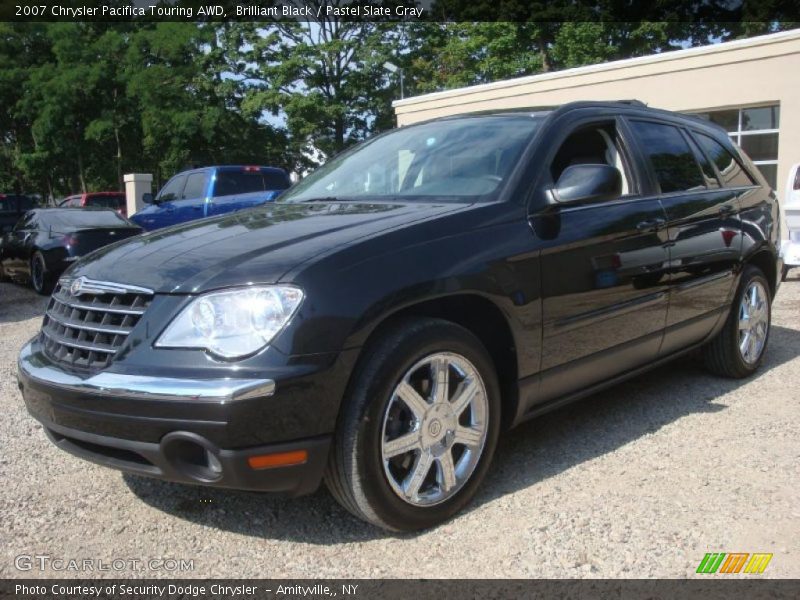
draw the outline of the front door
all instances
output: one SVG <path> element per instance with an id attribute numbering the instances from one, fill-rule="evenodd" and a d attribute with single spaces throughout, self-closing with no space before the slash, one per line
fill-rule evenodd
<path id="1" fill-rule="evenodd" d="M 599 203 L 559 207 L 553 213 L 534 220 L 534 230 L 539 225 L 546 240 L 541 255 L 543 302 L 542 370 L 539 402 L 583 390 L 594 384 L 653 360 L 661 344 L 667 308 L 667 280 L 666 217 L 657 198 L 646 194 L 638 175 L 640 167 L 631 157 L 625 135 L 615 120 L 579 126 L 561 145 L 550 166 L 550 174 L 554 183 L 567 166 L 578 164 L 606 164 L 616 167 L 623 174 L 623 191 L 619 198 Z"/>

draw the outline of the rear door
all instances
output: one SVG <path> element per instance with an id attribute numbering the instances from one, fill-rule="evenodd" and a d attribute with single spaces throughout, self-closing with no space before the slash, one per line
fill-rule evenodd
<path id="1" fill-rule="evenodd" d="M 728 303 L 734 280 L 735 269 L 741 253 L 741 235 L 740 208 L 736 191 L 720 186 L 718 175 L 707 156 L 684 127 L 674 123 L 651 120 L 636 119 L 629 122 L 646 159 L 666 215 L 669 244 L 669 305 L 664 341 L 660 354 L 667 355 L 692 343 L 700 341 L 711 332 L 723 309 Z"/>
<path id="2" fill-rule="evenodd" d="M 667 308 L 665 215 L 657 198 L 652 195 L 641 175 L 641 166 L 630 150 L 629 136 L 621 122 L 613 119 L 581 124 L 564 140 L 549 166 L 553 184 L 568 166 L 579 164 L 608 164 L 623 172 L 623 193 L 619 198 L 604 202 L 560 207 L 537 218 L 534 227 L 542 238 L 543 248 L 541 253 L 543 305 L 542 376 L 538 401 L 542 402 L 581 390 L 654 359 L 661 344 Z"/>

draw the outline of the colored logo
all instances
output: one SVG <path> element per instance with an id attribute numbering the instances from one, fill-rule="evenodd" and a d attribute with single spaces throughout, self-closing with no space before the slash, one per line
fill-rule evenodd
<path id="1" fill-rule="evenodd" d="M 697 573 L 710 574 L 718 573 L 725 574 L 736 574 L 740 573 L 755 574 L 760 574 L 764 572 L 767 566 L 773 557 L 773 553 L 706 553 L 696 570 Z"/>

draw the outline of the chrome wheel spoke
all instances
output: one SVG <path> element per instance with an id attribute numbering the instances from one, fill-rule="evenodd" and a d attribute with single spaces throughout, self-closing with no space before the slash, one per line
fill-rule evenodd
<path id="1" fill-rule="evenodd" d="M 466 380 L 460 388 L 451 403 L 453 412 L 456 416 L 460 416 L 464 411 L 471 404 L 479 390 L 478 384 L 473 380 Z"/>
<path id="2" fill-rule="evenodd" d="M 483 431 L 476 428 L 459 426 L 455 431 L 454 443 L 462 444 L 469 447 L 474 447 L 479 445 L 483 439 Z"/>
<path id="3" fill-rule="evenodd" d="M 413 432 L 383 443 L 383 451 L 384 459 L 388 459 L 416 450 L 421 450 L 420 442 L 418 433 Z"/>
<path id="4" fill-rule="evenodd" d="M 432 399 L 434 403 L 447 401 L 449 393 L 449 363 L 446 358 L 441 357 L 431 361 L 431 377 L 433 382 L 432 393 Z"/>
<path id="5" fill-rule="evenodd" d="M 437 460 L 438 466 L 437 479 L 438 483 L 443 491 L 447 492 L 454 488 L 457 482 L 455 466 L 454 464 L 451 450 L 446 450 Z"/>
<path id="6" fill-rule="evenodd" d="M 428 402 L 420 395 L 416 391 L 408 382 L 402 381 L 398 386 L 395 393 L 412 412 L 417 420 L 422 419 L 429 406 Z"/>
<path id="7" fill-rule="evenodd" d="M 411 499 L 417 499 L 422 484 L 430 471 L 433 461 L 432 455 L 428 452 L 421 452 L 419 455 L 409 476 L 404 483 L 403 490 L 406 496 Z"/>

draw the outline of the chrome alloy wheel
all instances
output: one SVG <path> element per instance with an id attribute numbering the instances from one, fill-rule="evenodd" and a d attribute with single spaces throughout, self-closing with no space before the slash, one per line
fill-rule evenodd
<path id="1" fill-rule="evenodd" d="M 485 384 L 475 367 L 463 355 L 441 352 L 429 356 L 419 361 L 408 370 L 394 390 L 384 415 L 382 430 L 382 460 L 386 477 L 395 493 L 406 502 L 416 506 L 428 506 L 440 503 L 455 495 L 468 481 L 480 460 L 487 437 L 489 408 Z"/>
<path id="2" fill-rule="evenodd" d="M 31 277 L 33 286 L 36 291 L 41 291 L 44 287 L 44 274 L 46 269 L 43 257 L 37 253 L 34 256 L 31 262 Z"/>
<path id="3" fill-rule="evenodd" d="M 760 281 L 752 281 L 743 295 L 739 307 L 739 349 L 742 359 L 749 364 L 753 364 L 760 358 L 766 342 L 769 324 L 769 309 L 766 290 Z"/>

